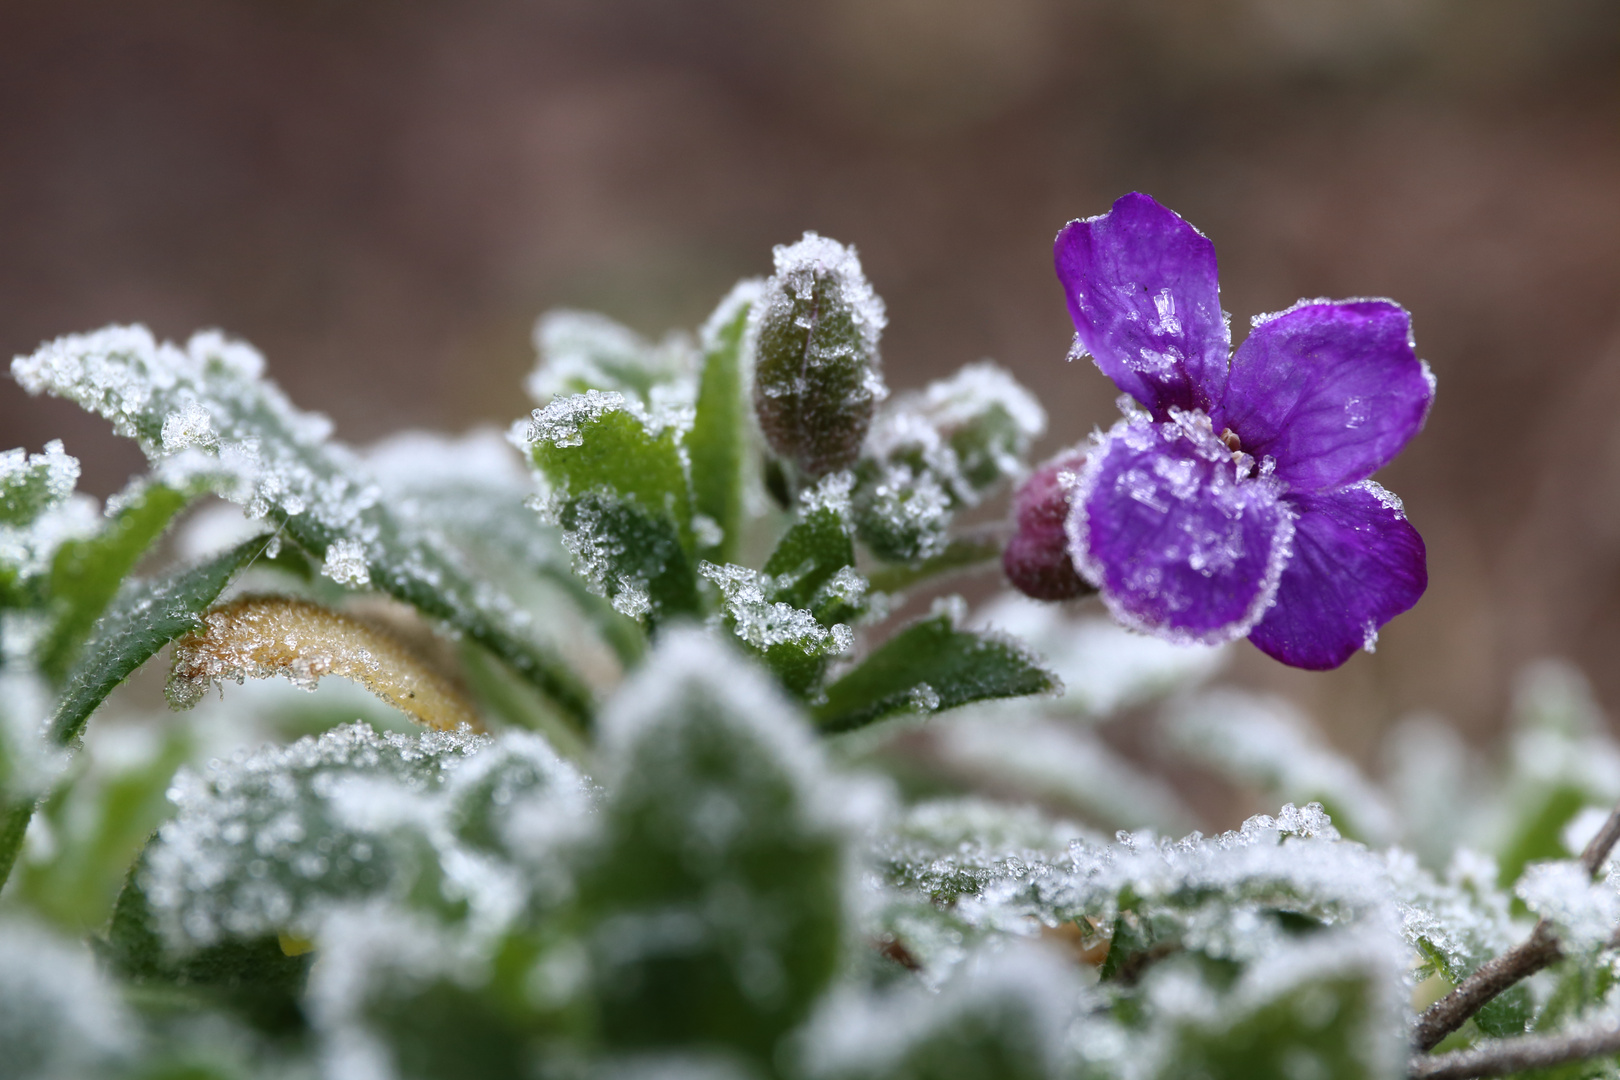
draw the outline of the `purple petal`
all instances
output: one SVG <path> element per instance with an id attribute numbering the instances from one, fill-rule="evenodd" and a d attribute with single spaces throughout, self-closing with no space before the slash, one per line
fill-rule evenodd
<path id="1" fill-rule="evenodd" d="M 1064 287 L 1079 344 L 1092 355 L 1098 367 L 1121 389 L 1164 420 L 1170 406 L 1208 411 L 1223 395 L 1229 361 L 1231 335 L 1219 302 L 1216 256 L 1211 242 L 1188 223 L 1146 195 L 1132 194 L 1121 197 L 1107 215 L 1070 222 L 1058 235 L 1055 245 L 1056 272 Z"/>
<path id="2" fill-rule="evenodd" d="M 1276 460 L 1276 475 L 1297 492 L 1320 492 L 1362 480 L 1390 461 L 1423 425 L 1433 398 L 1433 378 L 1413 350 L 1408 313 L 1390 301 L 1372 300 L 1337 303 L 1309 301 L 1257 324 L 1235 354 L 1226 397 L 1214 420 L 1239 435 L 1243 450 L 1259 458 L 1269 455 Z"/>
<path id="3" fill-rule="evenodd" d="M 1077 573 L 1069 554 L 1065 523 L 1069 515 L 1070 491 L 1085 463 L 1085 453 L 1068 451 L 1038 468 L 1013 497 L 1016 531 L 1003 550 L 1003 569 L 1011 584 L 1030 597 L 1041 600 L 1056 601 L 1072 599 L 1092 591 Z"/>
<path id="4" fill-rule="evenodd" d="M 1120 421 L 1092 452 L 1072 494 L 1068 531 L 1072 558 L 1083 576 L 1098 588 L 1114 616 L 1128 626 L 1179 642 L 1217 643 L 1244 635 L 1261 618 L 1272 599 L 1288 555 L 1293 521 L 1275 480 L 1250 477 L 1247 458 L 1237 458 L 1212 434 L 1206 416 L 1178 412 L 1171 422 L 1159 424 L 1140 417 Z"/>
<path id="5" fill-rule="evenodd" d="M 1251 633 L 1250 640 L 1269 655 L 1288 665 L 1320 671 L 1337 667 L 1359 648 L 1372 649 L 1379 627 L 1414 605 L 1427 587 L 1426 554 L 1422 538 L 1406 519 L 1397 498 L 1372 481 L 1366 481 L 1334 492 L 1291 498 L 1299 512 L 1293 543 L 1294 554 L 1282 576 L 1274 605 Z"/>

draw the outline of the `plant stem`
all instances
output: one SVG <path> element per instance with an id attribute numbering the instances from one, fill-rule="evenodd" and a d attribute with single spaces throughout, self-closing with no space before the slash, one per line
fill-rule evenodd
<path id="1" fill-rule="evenodd" d="M 1450 993 L 1432 1005 L 1419 1017 L 1414 1030 L 1414 1044 L 1421 1052 L 1430 1050 L 1495 997 L 1518 982 L 1560 959 L 1562 954 L 1552 923 L 1544 918 L 1538 922 L 1525 942 L 1486 963 L 1456 986 Z M 1620 806 L 1617 806 L 1583 851 L 1580 860 L 1589 875 L 1595 875 L 1620 837 Z"/>
<path id="2" fill-rule="evenodd" d="M 1000 522 L 964 532 L 951 540 L 943 552 L 914 564 L 903 564 L 881 567 L 868 575 L 871 586 L 877 592 L 896 593 L 933 577 L 977 569 L 998 558 L 1008 537 L 1008 527 Z"/>
<path id="3" fill-rule="evenodd" d="M 1471 1080 L 1475 1078 L 1496 1077 L 1531 1069 L 1537 1069 L 1620 1052 L 1620 1027 L 1611 1026 L 1588 1031 L 1484 1042 L 1472 1048 L 1436 1055 L 1418 1055 L 1410 1061 L 1408 1073 L 1411 1080 Z"/>

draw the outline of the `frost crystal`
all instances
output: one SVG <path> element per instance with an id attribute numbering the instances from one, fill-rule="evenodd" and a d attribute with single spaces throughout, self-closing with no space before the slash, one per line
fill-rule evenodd
<path id="1" fill-rule="evenodd" d="M 796 647 L 809 657 L 846 652 L 853 643 L 853 631 L 847 625 L 837 624 L 830 628 L 823 627 L 811 612 L 786 603 L 767 601 L 766 592 L 772 586 L 769 577 L 748 568 L 729 564 L 722 566 L 704 561 L 699 563 L 699 573 L 720 588 L 726 620 L 738 638 L 761 652 L 784 644 Z"/>
<path id="2" fill-rule="evenodd" d="M 1024 460 L 1033 441 L 1046 431 L 1046 414 L 1034 397 L 1004 370 L 988 361 L 965 366 L 951 378 L 932 383 L 922 391 L 900 396 L 880 410 L 867 437 L 864 454 L 880 462 L 908 462 L 919 472 L 926 472 L 948 493 L 954 504 L 974 506 L 1002 481 L 1020 479 L 1026 472 Z"/>
<path id="3" fill-rule="evenodd" d="M 331 543 L 326 552 L 321 573 L 337 583 L 359 587 L 369 584 L 370 576 L 363 547 L 357 540 L 341 539 Z"/>

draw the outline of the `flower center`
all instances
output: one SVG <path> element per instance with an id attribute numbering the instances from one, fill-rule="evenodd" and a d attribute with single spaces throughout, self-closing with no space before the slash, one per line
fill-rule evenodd
<path id="1" fill-rule="evenodd" d="M 1221 442 L 1234 454 L 1241 452 L 1242 448 L 1241 441 L 1238 435 L 1229 428 L 1224 428 L 1219 437 Z"/>

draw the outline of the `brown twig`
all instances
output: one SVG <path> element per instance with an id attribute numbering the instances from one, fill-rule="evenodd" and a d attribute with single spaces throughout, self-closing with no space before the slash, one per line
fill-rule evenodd
<path id="1" fill-rule="evenodd" d="M 1507 1040 L 1485 1042 L 1471 1048 L 1438 1055 L 1418 1055 L 1411 1060 L 1408 1074 L 1411 1080 L 1467 1080 L 1501 1076 L 1525 1070 L 1549 1067 L 1608 1054 L 1620 1053 L 1620 1026 L 1558 1035 L 1529 1036 Z"/>
<path id="2" fill-rule="evenodd" d="M 1422 1014 L 1414 1027 L 1414 1044 L 1419 1051 L 1429 1051 L 1503 991 L 1560 959 L 1562 955 L 1553 926 L 1547 919 L 1540 919 L 1525 942 L 1488 961 Z M 1620 806 L 1617 806 L 1583 851 L 1580 860 L 1590 875 L 1595 875 L 1620 837 Z"/>

